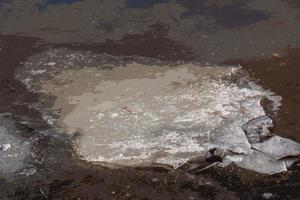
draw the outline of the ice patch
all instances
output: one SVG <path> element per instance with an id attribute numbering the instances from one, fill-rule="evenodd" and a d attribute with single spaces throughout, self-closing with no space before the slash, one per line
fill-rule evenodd
<path id="1" fill-rule="evenodd" d="M 120 165 L 148 165 L 154 163 L 167 164 L 177 168 L 187 161 L 193 158 L 206 155 L 209 150 L 213 148 L 221 149 L 224 153 L 223 167 L 233 162 L 242 167 L 262 173 L 271 174 L 287 170 L 287 162 L 279 159 L 283 155 L 296 155 L 300 152 L 298 144 L 289 142 L 284 143 L 285 139 L 280 138 L 279 143 L 277 138 L 265 139 L 269 134 L 267 127 L 272 126 L 272 120 L 267 117 L 260 102 L 264 97 L 273 100 L 275 110 L 280 106 L 280 97 L 273 96 L 272 92 L 265 90 L 239 73 L 241 69 L 234 67 L 203 67 L 193 64 L 176 65 L 172 67 L 164 65 L 149 65 L 138 63 L 127 63 L 117 67 L 111 67 L 107 64 L 103 64 L 104 68 L 88 66 L 100 60 L 97 56 L 90 55 L 86 57 L 78 53 L 64 55 L 63 59 L 55 59 L 55 52 L 48 55 L 51 59 L 56 61 L 56 67 L 43 68 L 43 62 L 48 63 L 48 57 L 42 57 L 45 61 L 41 62 L 37 60 L 27 65 L 17 76 L 37 92 L 42 93 L 41 102 L 49 102 L 49 95 L 55 97 L 49 105 L 44 104 L 38 108 L 50 123 L 70 134 L 80 133 L 74 143 L 74 147 L 78 155 L 84 160 L 94 162 L 103 162 Z M 48 70 L 43 74 L 44 78 L 27 72 L 39 68 Z M 270 153 L 275 148 L 283 150 L 276 153 L 277 157 Z M 289 144 L 294 151 L 284 151 Z M 25 82 L 29 78 L 33 79 L 29 82 Z M 72 65 L 77 62 L 77 66 Z"/>
<path id="2" fill-rule="evenodd" d="M 15 127 L 12 121 L 5 117 L 1 116 L 0 117 L 0 173 L 7 174 L 13 173 L 17 171 L 23 167 L 26 157 L 30 155 L 30 150 L 31 146 L 29 142 L 23 140 L 18 136 L 19 132 Z"/>

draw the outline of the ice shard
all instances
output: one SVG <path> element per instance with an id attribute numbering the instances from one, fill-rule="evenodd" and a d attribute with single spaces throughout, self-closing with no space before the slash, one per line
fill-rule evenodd
<path id="1" fill-rule="evenodd" d="M 261 143 L 253 144 L 252 145 L 252 146 L 254 149 L 264 153 L 276 159 L 282 159 L 287 157 L 291 157 L 295 156 L 296 157 L 300 156 L 300 144 L 297 143 L 289 139 L 280 137 L 278 136 L 274 136 L 269 139 Z"/>
<path id="2" fill-rule="evenodd" d="M 273 124 L 271 119 L 267 116 L 262 116 L 251 120 L 242 126 L 243 131 L 244 131 L 249 142 L 250 143 L 259 143 L 262 139 L 270 134 L 268 128 L 271 128 Z"/>

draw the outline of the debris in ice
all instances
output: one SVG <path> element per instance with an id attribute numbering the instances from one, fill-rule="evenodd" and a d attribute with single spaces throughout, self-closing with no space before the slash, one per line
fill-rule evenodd
<path id="1" fill-rule="evenodd" d="M 41 93 L 41 101 L 50 103 L 37 106 L 47 119 L 56 119 L 50 121 L 57 127 L 70 134 L 80 133 L 73 145 L 77 153 L 83 160 L 94 162 L 102 162 L 120 165 L 146 165 L 157 163 L 170 165 L 176 168 L 193 158 L 206 155 L 209 150 L 216 149 L 220 152 L 224 152 L 222 167 L 234 162 L 241 167 L 257 171 L 261 173 L 270 174 L 286 171 L 288 166 L 292 161 L 280 160 L 281 156 L 296 155 L 300 151 L 295 143 L 288 142 L 284 139 L 265 139 L 269 134 L 268 128 L 272 126 L 272 120 L 266 116 L 264 109 L 260 104 L 261 99 L 267 98 L 273 101 L 275 109 L 280 103 L 280 98 L 274 97 L 272 92 L 265 90 L 239 73 L 240 68 L 232 67 L 209 66 L 202 67 L 195 64 L 185 64 L 174 66 L 135 63 L 120 63 L 119 67 L 106 63 L 100 55 L 62 50 L 54 50 L 34 57 L 27 62 L 24 67 L 17 72 L 16 76 L 36 92 Z M 49 63 L 49 59 L 55 60 L 55 67 L 45 67 L 42 63 Z M 29 72 L 45 69 L 48 71 L 38 76 Z M 282 149 L 272 153 L 272 149 Z M 290 144 L 293 151 L 287 149 Z M 30 78 L 30 82 L 25 81 Z"/>

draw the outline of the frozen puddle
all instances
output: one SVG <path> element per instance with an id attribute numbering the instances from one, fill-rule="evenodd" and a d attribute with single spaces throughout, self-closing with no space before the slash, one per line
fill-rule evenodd
<path id="1" fill-rule="evenodd" d="M 192 158 L 206 155 L 209 149 L 216 148 L 224 151 L 222 166 L 233 162 L 242 167 L 262 173 L 271 174 L 287 170 L 287 166 L 291 164 L 293 159 L 285 160 L 284 158 L 292 155 L 297 156 L 300 152 L 299 144 L 277 136 L 262 143 L 262 138 L 269 134 L 267 127 L 272 126 L 272 120 L 265 117 L 265 113 L 259 101 L 265 97 L 273 100 L 275 106 L 279 104 L 279 98 L 274 97 L 271 92 L 265 90 L 237 73 L 240 69 L 232 67 L 203 67 L 193 64 L 178 65 L 173 67 L 135 63 L 127 63 L 121 66 L 108 69 L 104 69 L 100 67 L 88 67 L 98 58 L 90 58 L 83 62 L 84 57 L 67 55 L 63 58 L 53 53 L 49 55 L 55 62 L 44 59 L 44 62 L 35 57 L 26 64 L 24 69 L 16 74 L 30 89 L 43 94 L 40 101 L 49 102 L 49 95 L 55 97 L 52 104 L 46 106 L 36 105 L 44 114 L 49 121 L 69 134 L 80 133 L 79 137 L 74 143 L 76 151 L 83 160 L 121 165 L 148 165 L 153 163 L 168 164 L 176 168 Z M 77 66 L 72 68 L 75 58 Z M 293 148 L 293 153 L 287 150 Z M 278 149 L 277 153 L 271 149 Z M 240 81 L 235 80 L 240 76 Z"/>

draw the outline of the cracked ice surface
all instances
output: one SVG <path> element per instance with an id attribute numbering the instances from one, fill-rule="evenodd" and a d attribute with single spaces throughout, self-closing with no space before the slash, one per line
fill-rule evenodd
<path id="1" fill-rule="evenodd" d="M 187 64 L 174 66 L 148 65 L 134 62 L 110 69 L 89 66 L 95 61 L 84 56 L 75 56 L 67 55 L 62 59 L 54 53 L 45 61 L 34 61 L 26 64 L 24 69 L 17 76 L 32 90 L 55 97 L 54 103 L 47 107 L 42 108 L 41 112 L 46 113 L 45 119 L 49 120 L 69 134 L 76 133 L 82 133 L 74 143 L 76 152 L 84 160 L 95 162 L 103 162 L 120 165 L 147 165 L 153 163 L 158 163 L 171 165 L 176 168 L 192 158 L 206 154 L 209 149 L 216 147 L 231 153 L 224 156 L 224 166 L 234 161 L 241 167 L 269 174 L 275 173 L 286 170 L 286 163 L 279 161 L 275 156 L 251 149 L 256 144 L 250 144 L 242 128 L 245 124 L 254 119 L 265 116 L 265 112 L 260 104 L 260 100 L 265 97 L 273 100 L 275 105 L 279 104 L 280 98 L 276 98 L 269 92 L 237 73 L 240 69 L 233 67 L 202 67 L 195 64 Z M 292 144 L 293 155 L 300 153 L 299 144 L 279 141 L 271 143 L 275 138 L 268 143 L 258 143 L 257 149 L 268 150 L 275 148 L 283 149 Z M 69 66 L 74 58 L 83 58 L 75 67 Z M 261 166 L 268 166 L 261 170 Z M 87 63 L 81 63 L 85 59 Z M 238 82 L 236 76 L 240 76 Z"/>

